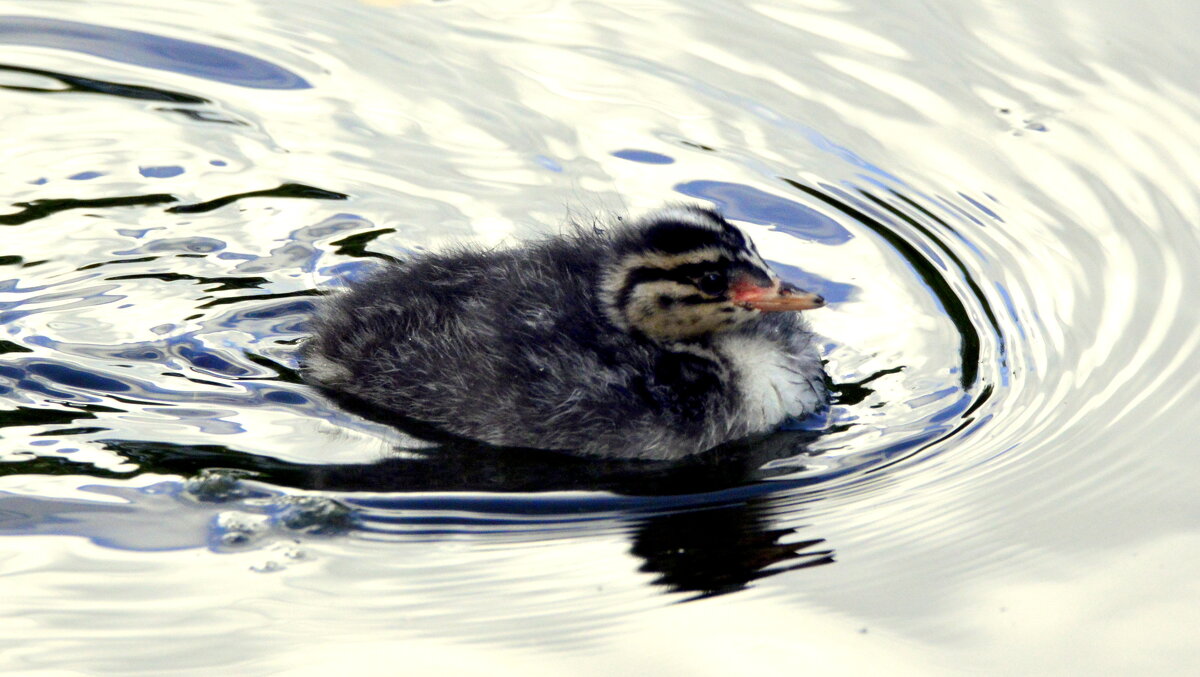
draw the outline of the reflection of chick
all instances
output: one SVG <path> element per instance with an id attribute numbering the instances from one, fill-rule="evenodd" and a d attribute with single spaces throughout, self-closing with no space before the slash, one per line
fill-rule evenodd
<path id="1" fill-rule="evenodd" d="M 804 416 L 826 402 L 825 375 L 805 321 L 793 311 L 821 307 L 824 299 L 781 282 L 742 233 L 712 210 L 670 207 L 605 232 L 578 232 L 511 250 L 487 251 L 468 249 L 420 256 L 384 269 L 351 291 L 333 296 L 315 317 L 313 337 L 303 347 L 303 370 L 308 381 L 460 436 L 498 445 L 569 450 L 606 457 L 673 459 L 775 427 L 788 417 Z"/>
<path id="2" fill-rule="evenodd" d="M 798 541 L 799 529 L 772 526 L 772 499 L 755 498 L 743 503 L 686 510 L 653 516 L 638 521 L 638 528 L 633 531 L 632 554 L 645 560 L 639 571 L 657 574 L 654 583 L 665 586 L 672 592 L 692 592 L 695 599 L 734 592 L 743 589 L 753 581 L 779 573 L 827 564 L 835 562 L 834 552 L 821 537 Z"/>

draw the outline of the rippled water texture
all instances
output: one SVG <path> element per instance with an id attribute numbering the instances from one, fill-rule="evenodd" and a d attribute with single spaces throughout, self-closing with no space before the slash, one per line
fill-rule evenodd
<path id="1" fill-rule="evenodd" d="M 47 2 L 0 2 L 0 118 L 3 122 L 0 293 L 0 669 L 6 672 L 277 673 L 738 674 L 756 671 L 891 674 L 1194 674 L 1200 663 L 1200 508 L 1198 471 L 1200 215 L 1200 100 L 1195 87 L 1197 6 L 1190 2 L 851 3 L 251 2 Z M 569 221 L 634 214 L 672 200 L 715 204 L 743 226 L 783 275 L 832 301 L 812 314 L 838 395 L 829 413 L 755 444 L 677 466 L 636 467 L 465 447 L 424 448 L 394 428 L 331 403 L 296 379 L 296 351 L 315 295 L 359 277 L 381 260 L 466 240 L 494 246 L 556 231 Z"/>

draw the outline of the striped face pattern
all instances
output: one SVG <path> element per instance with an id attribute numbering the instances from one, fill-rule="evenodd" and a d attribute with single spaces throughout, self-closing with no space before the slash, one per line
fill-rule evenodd
<path id="1" fill-rule="evenodd" d="M 754 245 L 740 230 L 712 211 L 698 208 L 679 207 L 659 211 L 644 219 L 630 224 L 614 234 L 616 259 L 604 274 L 601 284 L 601 298 L 610 319 L 621 328 L 661 341 L 686 341 L 738 327 L 758 317 L 761 312 L 749 302 L 766 294 L 778 293 L 780 282 L 758 253 Z"/>

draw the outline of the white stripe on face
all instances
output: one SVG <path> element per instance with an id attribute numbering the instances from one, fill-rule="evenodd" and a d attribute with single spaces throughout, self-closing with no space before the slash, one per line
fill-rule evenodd
<path id="1" fill-rule="evenodd" d="M 665 270 L 669 270 L 682 265 L 704 263 L 717 263 L 727 252 L 716 247 L 705 247 L 678 254 L 645 253 L 629 256 L 624 259 L 621 267 L 627 272 L 636 268 L 653 268 Z"/>

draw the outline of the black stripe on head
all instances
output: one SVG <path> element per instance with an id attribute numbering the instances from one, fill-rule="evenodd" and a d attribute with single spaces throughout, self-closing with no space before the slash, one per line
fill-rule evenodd
<path id="1" fill-rule="evenodd" d="M 727 259 L 722 258 L 717 262 L 707 262 L 683 264 L 667 269 L 647 266 L 631 269 L 626 275 L 623 286 L 618 291 L 615 301 L 618 307 L 626 307 L 633 292 L 638 285 L 649 282 L 668 281 L 690 286 L 694 286 L 696 277 L 712 270 L 724 270 L 731 266 L 736 270 L 746 268 L 747 272 L 758 277 L 764 277 L 755 268 L 732 263 Z M 713 298 L 699 294 L 690 294 L 686 296 L 672 298 L 672 304 L 694 305 L 704 303 L 721 302 L 725 300 L 723 295 Z M 668 307 L 663 301 L 660 295 L 659 302 L 660 307 Z"/>
<path id="2" fill-rule="evenodd" d="M 670 255 L 684 253 L 706 247 L 718 247 L 734 250 L 747 248 L 748 242 L 741 232 L 714 210 L 693 207 L 689 208 L 669 208 L 649 215 L 633 230 L 627 232 L 626 250 L 652 251 Z"/>
<path id="3" fill-rule="evenodd" d="M 703 215 L 721 230 L 724 237 L 723 241 L 727 246 L 731 246 L 736 249 L 749 247 L 750 245 L 741 230 L 726 220 L 721 214 L 714 210 L 701 208 L 696 208 L 692 211 Z"/>
<path id="4" fill-rule="evenodd" d="M 691 294 L 677 299 L 677 303 L 684 305 L 696 305 L 718 303 L 722 303 L 726 301 L 726 299 L 719 297 L 714 298 L 708 297 L 698 294 Z"/>
<path id="5" fill-rule="evenodd" d="M 757 266 L 748 264 L 740 261 L 732 266 L 731 277 L 741 275 L 747 276 L 757 284 L 765 287 L 772 285 L 772 280 L 768 273 Z"/>
<path id="6" fill-rule="evenodd" d="M 670 221 L 653 223 L 642 235 L 642 243 L 646 249 L 669 254 L 678 254 L 702 248 L 728 246 L 728 238 L 724 233 L 692 224 Z"/>
<path id="7" fill-rule="evenodd" d="M 638 267 L 629 271 L 624 280 L 624 285 L 621 289 L 619 295 L 622 301 L 626 300 L 634 287 L 646 282 L 669 281 L 687 284 L 691 282 L 686 276 L 678 274 L 677 269 L 666 269 L 651 267 Z"/>
<path id="8" fill-rule="evenodd" d="M 691 285 L 695 283 L 695 279 L 706 273 L 716 271 L 743 271 L 761 278 L 763 274 L 754 267 L 723 257 L 715 261 L 709 261 L 680 264 L 670 268 L 662 268 L 650 266 L 644 266 L 631 269 L 627 274 L 625 280 L 627 286 L 631 287 L 644 282 L 665 281 L 671 281 Z"/>
<path id="9" fill-rule="evenodd" d="M 737 248 L 749 248 L 751 245 L 745 237 L 741 230 L 724 219 L 718 216 L 716 220 L 723 225 L 725 232 L 729 238 L 729 242 Z"/>

